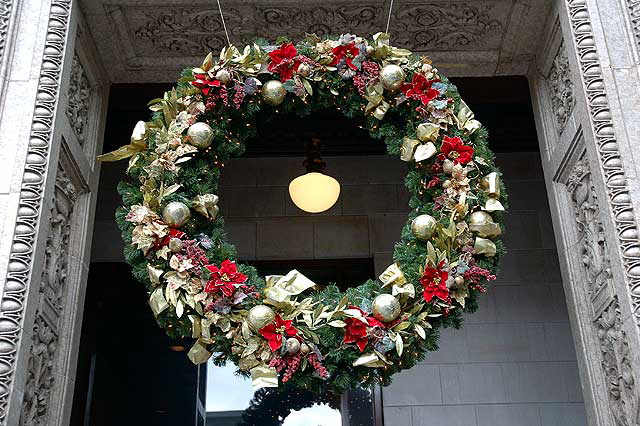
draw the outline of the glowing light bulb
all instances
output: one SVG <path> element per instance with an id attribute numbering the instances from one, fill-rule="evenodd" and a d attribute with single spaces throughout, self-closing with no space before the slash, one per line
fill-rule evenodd
<path id="1" fill-rule="evenodd" d="M 340 194 L 340 185 L 338 181 L 332 177 L 318 172 L 309 172 L 292 180 L 289 186 L 289 193 L 292 200 L 297 207 L 306 212 L 313 213 L 318 213 L 326 211 L 334 205 L 338 199 Z"/>

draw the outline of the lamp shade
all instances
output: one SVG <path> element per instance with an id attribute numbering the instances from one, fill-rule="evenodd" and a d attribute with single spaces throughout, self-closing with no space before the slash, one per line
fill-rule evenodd
<path id="1" fill-rule="evenodd" d="M 318 172 L 309 172 L 292 180 L 289 185 L 289 193 L 292 200 L 297 207 L 304 211 L 311 213 L 319 213 L 327 210 L 333 206 L 338 199 L 340 192 L 340 185 L 338 181 L 332 177 Z"/>

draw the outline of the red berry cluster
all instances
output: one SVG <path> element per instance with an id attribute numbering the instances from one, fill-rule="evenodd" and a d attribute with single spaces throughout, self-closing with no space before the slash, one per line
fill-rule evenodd
<path id="1" fill-rule="evenodd" d="M 194 266 L 194 267 L 199 268 L 210 263 L 204 250 L 200 248 L 196 240 L 183 240 L 183 249 L 186 253 L 186 258 L 188 258 Z"/>
<path id="2" fill-rule="evenodd" d="M 297 354 L 281 357 L 275 357 L 269 362 L 269 367 L 275 367 L 278 372 L 279 373 L 285 370 L 284 374 L 282 378 L 282 382 L 285 383 L 290 380 L 294 373 L 299 369 L 302 357 L 301 353 L 295 353 Z"/>
<path id="3" fill-rule="evenodd" d="M 316 354 L 315 353 L 311 353 L 307 358 L 309 362 L 314 368 L 315 370 L 321 378 L 327 378 L 329 375 L 328 371 L 320 362 Z"/>
<path id="4" fill-rule="evenodd" d="M 477 266 L 473 266 L 465 272 L 464 275 L 465 281 L 469 282 L 469 288 L 480 291 L 482 293 L 486 292 L 486 288 L 484 284 L 489 281 L 495 280 L 497 276 L 491 274 L 489 270 Z"/>

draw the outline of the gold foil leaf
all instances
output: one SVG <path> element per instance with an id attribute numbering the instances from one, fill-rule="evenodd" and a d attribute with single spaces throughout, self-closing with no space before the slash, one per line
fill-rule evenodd
<path id="1" fill-rule="evenodd" d="M 437 138 L 439 134 L 440 126 L 436 124 L 432 123 L 423 123 L 418 126 L 416 131 L 418 139 L 423 142 L 434 142 Z"/>
<path id="2" fill-rule="evenodd" d="M 484 208 L 483 206 L 483 210 L 491 212 L 492 211 L 503 211 L 505 210 L 503 205 L 501 204 L 499 200 L 493 198 L 489 198 L 486 202 Z"/>
<path id="3" fill-rule="evenodd" d="M 160 284 L 160 276 L 162 275 L 163 271 L 162 269 L 156 268 L 148 264 L 147 267 L 149 278 L 152 284 L 156 285 Z"/>
<path id="4" fill-rule="evenodd" d="M 413 160 L 414 152 L 416 148 L 420 143 L 418 140 L 406 137 L 404 137 L 400 151 L 400 159 L 407 162 Z"/>
<path id="5" fill-rule="evenodd" d="M 156 316 L 169 307 L 168 303 L 164 296 L 163 291 L 161 287 L 158 287 L 151 295 L 149 301 L 150 306 L 153 312 Z"/>
<path id="6" fill-rule="evenodd" d="M 251 369 L 252 388 L 255 390 L 265 387 L 278 387 L 278 375 L 276 369 L 269 367 L 263 363 Z"/>
<path id="7" fill-rule="evenodd" d="M 500 178 L 497 172 L 491 172 L 482 179 L 481 186 L 484 192 L 488 194 L 491 198 L 498 198 L 500 195 Z"/>
<path id="8" fill-rule="evenodd" d="M 386 268 L 379 277 L 380 281 L 383 283 L 383 287 L 394 284 L 394 285 L 403 286 L 406 282 L 406 278 L 404 274 L 399 267 L 398 263 L 394 263 Z"/>
<path id="9" fill-rule="evenodd" d="M 415 297 L 415 289 L 413 285 L 414 284 L 407 284 L 403 286 L 395 285 L 395 283 L 392 287 L 392 295 L 394 296 L 401 295 L 405 295 L 412 298 Z"/>
<path id="10" fill-rule="evenodd" d="M 284 276 L 266 276 L 267 287 L 265 289 L 265 293 L 268 298 L 276 302 L 285 302 L 292 296 L 299 294 L 311 287 L 315 286 L 315 283 L 296 270 L 292 270 Z"/>
<path id="11" fill-rule="evenodd" d="M 461 101 L 460 108 L 456 116 L 456 120 L 458 127 L 461 131 L 463 129 L 467 134 L 471 134 L 477 130 L 481 127 L 481 123 L 474 119 L 474 114 L 464 101 Z"/>
<path id="12" fill-rule="evenodd" d="M 206 362 L 212 355 L 212 353 L 208 351 L 204 345 L 201 340 L 198 340 L 191 348 L 187 355 L 191 362 L 197 365 Z"/>
<path id="13" fill-rule="evenodd" d="M 211 220 L 214 220 L 217 216 L 219 211 L 219 207 L 217 206 L 219 199 L 218 195 L 210 194 L 206 194 L 202 195 L 198 195 L 192 199 L 192 207 L 199 213 Z"/>
<path id="14" fill-rule="evenodd" d="M 365 354 L 361 356 L 353 362 L 353 366 L 364 366 L 373 368 L 380 367 L 384 367 L 385 363 L 379 359 L 377 355 L 373 353 L 368 353 L 370 354 Z"/>
<path id="15" fill-rule="evenodd" d="M 123 146 L 112 152 L 97 156 L 96 160 L 103 162 L 109 162 L 118 161 L 135 155 L 147 149 L 146 138 L 148 128 L 144 121 L 138 121 L 131 135 L 131 143 Z"/>
<path id="16" fill-rule="evenodd" d="M 496 246 L 491 240 L 479 237 L 476 237 L 474 246 L 474 250 L 476 254 L 483 254 L 488 257 L 493 257 L 496 253 Z"/>
<path id="17" fill-rule="evenodd" d="M 240 359 L 238 366 L 239 369 L 243 371 L 247 371 L 251 369 L 260 363 L 257 359 L 253 353 L 246 356 L 242 355 L 244 356 Z"/>
<path id="18" fill-rule="evenodd" d="M 416 162 L 423 161 L 431 157 L 437 153 L 437 150 L 435 146 L 432 142 L 427 142 L 426 144 L 422 144 L 417 147 L 414 154 L 414 158 Z"/>

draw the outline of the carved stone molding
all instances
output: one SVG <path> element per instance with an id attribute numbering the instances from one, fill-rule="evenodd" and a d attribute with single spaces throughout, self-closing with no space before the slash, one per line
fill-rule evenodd
<path id="1" fill-rule="evenodd" d="M 637 391 L 633 374 L 632 357 L 623 326 L 618 300 L 616 298 L 595 322 L 595 328 L 600 345 L 601 363 L 611 412 L 616 426 L 635 426 L 640 424 L 640 396 Z"/>
<path id="2" fill-rule="evenodd" d="M 616 234 L 616 240 L 623 266 L 625 282 L 628 286 L 630 299 L 636 323 L 640 326 L 640 236 L 638 232 L 636 219 L 616 137 L 607 93 L 596 47 L 588 9 L 584 0 L 567 0 L 570 24 L 575 47 L 589 115 L 593 131 L 600 168 L 602 172 L 607 196 L 605 202 L 610 213 Z"/>
<path id="3" fill-rule="evenodd" d="M 71 0 L 53 0 L 50 7 L 49 20 L 46 31 L 44 51 L 38 85 L 31 132 L 28 146 L 14 233 L 8 261 L 8 270 L 4 292 L 0 301 L 0 424 L 6 424 L 7 410 L 14 379 L 15 362 L 22 329 L 25 300 L 29 287 L 38 227 L 40 220 L 44 189 L 57 102 L 59 95 L 63 58 L 69 25 Z"/>
<path id="4" fill-rule="evenodd" d="M 13 4 L 13 0 L 0 0 L 0 65 L 4 58 L 5 49 L 8 32 L 9 22 L 12 10 Z"/>
<path id="5" fill-rule="evenodd" d="M 637 47 L 640 51 L 640 0 L 626 0 L 627 7 L 629 12 L 632 29 L 635 37 Z"/>
<path id="6" fill-rule="evenodd" d="M 70 82 L 67 96 L 68 98 L 66 113 L 72 128 L 80 145 L 84 145 L 86 137 L 86 126 L 88 121 L 89 107 L 92 95 L 92 91 L 90 83 L 83 66 L 77 54 L 74 54 L 71 71 Z"/>
<path id="7" fill-rule="evenodd" d="M 580 257 L 585 273 L 587 292 L 591 300 L 594 310 L 594 317 L 598 316 L 603 308 L 611 302 L 612 276 L 605 238 L 605 230 L 600 217 L 600 212 L 594 186 L 591 180 L 591 172 L 586 158 L 582 158 L 575 163 L 567 179 L 566 184 L 572 200 L 580 244 Z"/>
<path id="8" fill-rule="evenodd" d="M 55 378 L 60 376 L 63 372 L 55 371 L 58 342 L 60 335 L 59 325 L 63 312 L 64 298 L 67 292 L 67 272 L 69 239 L 73 209 L 78 196 L 77 190 L 63 169 L 59 168 L 56 177 L 54 198 L 49 223 L 49 230 L 46 243 L 43 274 L 40 283 L 38 308 L 33 329 L 32 344 L 27 372 L 27 378 L 19 423 L 20 426 L 47 425 L 47 412 Z"/>
<path id="9" fill-rule="evenodd" d="M 564 42 L 561 42 L 546 79 L 548 90 L 550 94 L 551 104 L 555 120 L 556 129 L 562 134 L 575 104 L 574 93 L 574 85 L 571 78 L 571 71 Z"/>
<path id="10" fill-rule="evenodd" d="M 415 51 L 433 51 L 466 50 L 479 48 L 480 40 L 484 49 L 499 43 L 503 32 L 505 19 L 502 15 L 503 11 L 499 6 L 498 2 L 448 2 L 446 3 L 432 3 L 398 7 L 393 15 L 393 34 L 398 45 Z"/>

